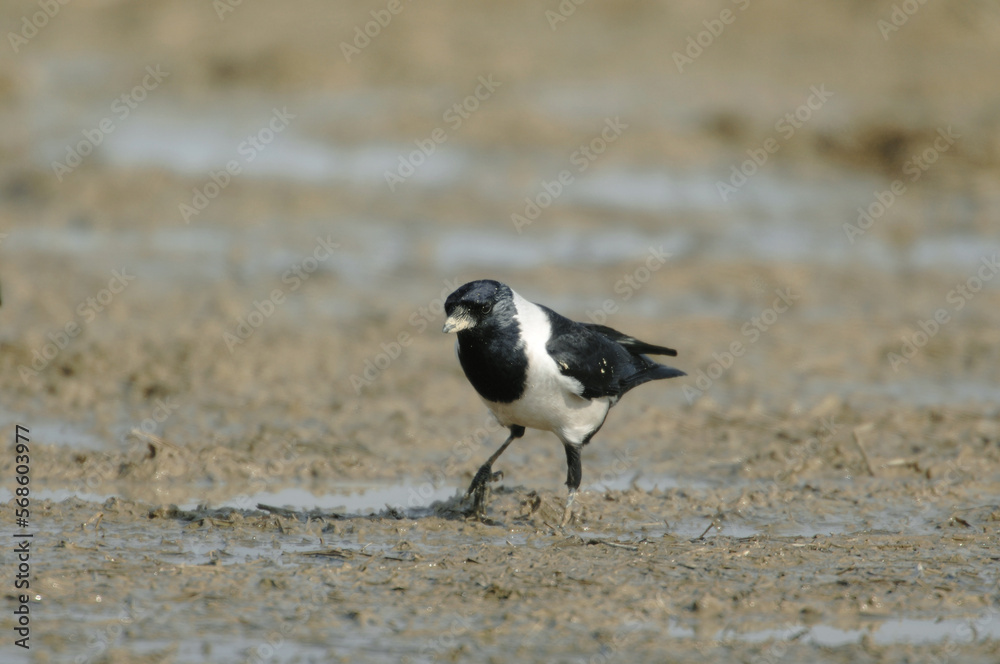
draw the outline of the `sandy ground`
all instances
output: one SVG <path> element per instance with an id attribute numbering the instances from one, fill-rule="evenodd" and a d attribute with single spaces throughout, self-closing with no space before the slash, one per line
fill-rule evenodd
<path id="1" fill-rule="evenodd" d="M 31 650 L 14 646 L 16 556 L 4 543 L 1 659 L 6 662 L 663 661 L 996 662 L 1000 653 L 1000 385 L 1000 279 L 996 279 L 1000 111 L 994 78 L 1000 20 L 995 3 L 928 3 L 893 19 L 893 3 L 684 2 L 559 5 L 406 2 L 364 47 L 353 40 L 388 4 L 123 2 L 73 0 L 24 41 L 8 38 L 0 68 L 0 417 L 3 532 L 15 532 L 15 424 L 30 430 Z M 565 457 L 553 436 L 531 431 L 502 457 L 487 524 L 464 518 L 460 492 L 502 438 L 466 382 L 441 327 L 441 298 L 459 283 L 492 276 L 574 318 L 596 320 L 677 349 L 688 378 L 645 386 L 619 404 L 583 456 L 584 486 L 573 521 L 560 529 Z M 384 177 L 435 135 L 447 137 L 412 175 L 391 188 Z M 68 173 L 53 167 L 107 118 L 115 127 Z M 20 36 L 40 5 L 15 1 L 0 9 L 3 25 Z M 565 170 L 573 181 L 529 222 L 530 206 Z M 240 167 L 196 214 L 185 213 L 232 162 Z M 731 173 L 766 153 L 743 185 Z M 242 142 L 268 127 L 271 140 L 259 150 Z M 579 155 L 610 127 L 595 158 Z"/>

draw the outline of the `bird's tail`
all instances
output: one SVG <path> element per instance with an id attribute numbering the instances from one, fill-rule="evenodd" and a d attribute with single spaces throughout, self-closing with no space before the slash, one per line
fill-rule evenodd
<path id="1" fill-rule="evenodd" d="M 686 373 L 678 369 L 657 363 L 647 359 L 649 366 L 622 381 L 623 393 L 628 391 L 640 385 L 651 381 L 686 376 Z"/>

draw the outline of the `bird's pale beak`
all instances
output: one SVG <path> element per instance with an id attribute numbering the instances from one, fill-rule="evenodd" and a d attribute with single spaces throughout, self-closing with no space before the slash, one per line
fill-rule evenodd
<path id="1" fill-rule="evenodd" d="M 458 310 L 447 318 L 442 329 L 444 333 L 458 332 L 474 326 L 474 320 L 463 311 Z"/>

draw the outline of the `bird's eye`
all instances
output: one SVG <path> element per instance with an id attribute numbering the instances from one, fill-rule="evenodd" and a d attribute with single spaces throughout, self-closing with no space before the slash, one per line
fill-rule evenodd
<path id="1" fill-rule="evenodd" d="M 492 303 L 486 303 L 482 305 L 481 305 L 480 309 L 482 314 L 485 315 L 490 313 L 492 309 Z"/>

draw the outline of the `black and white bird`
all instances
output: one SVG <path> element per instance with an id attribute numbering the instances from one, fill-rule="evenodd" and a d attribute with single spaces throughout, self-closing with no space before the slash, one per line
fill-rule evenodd
<path id="1" fill-rule="evenodd" d="M 526 427 L 553 432 L 564 444 L 568 466 L 567 483 L 569 494 L 562 524 L 568 522 L 574 498 L 581 482 L 581 450 L 601 428 L 611 407 L 628 391 L 646 382 L 687 375 L 683 371 L 654 362 L 647 355 L 677 356 L 674 349 L 648 344 L 603 325 L 575 322 L 542 305 L 529 302 L 506 285 L 492 279 L 468 282 L 449 295 L 445 303 L 446 320 L 442 332 L 457 332 L 456 351 L 465 375 L 499 423 L 510 430 L 509 437 L 478 471 L 465 497 L 474 497 L 473 514 L 484 517 L 488 483 L 503 476 L 492 471 L 492 465 L 512 441 L 524 435 Z"/>

